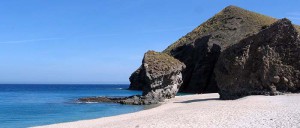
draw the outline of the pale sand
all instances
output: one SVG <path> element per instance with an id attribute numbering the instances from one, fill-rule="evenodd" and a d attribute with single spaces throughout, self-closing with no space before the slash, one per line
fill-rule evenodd
<path id="1" fill-rule="evenodd" d="M 223 101 L 218 99 L 219 95 L 215 93 L 213 94 L 191 95 L 183 96 L 179 96 L 164 103 L 158 107 L 133 113 L 116 116 L 102 118 L 90 120 L 87 120 L 42 126 L 42 128 L 182 128 L 223 127 L 290 127 L 300 127 L 300 94 L 289 94 L 277 96 L 251 96 L 235 100 Z"/>

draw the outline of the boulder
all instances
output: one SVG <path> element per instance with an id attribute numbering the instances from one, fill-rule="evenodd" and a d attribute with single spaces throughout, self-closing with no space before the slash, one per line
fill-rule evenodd
<path id="1" fill-rule="evenodd" d="M 152 96 L 158 96 L 166 98 L 171 98 L 175 96 L 182 83 L 182 71 L 185 67 L 185 65 L 176 59 L 164 53 L 160 53 L 152 51 L 147 51 L 149 52 L 145 53 L 144 58 L 142 64 L 142 69 L 145 74 L 143 74 L 145 77 L 143 92 L 143 95 L 149 95 L 150 92 L 154 95 Z"/>
<path id="2" fill-rule="evenodd" d="M 175 97 L 183 81 L 182 78 L 182 72 L 185 68 L 185 65 L 178 60 L 167 54 L 153 51 L 149 51 L 145 53 L 141 67 L 131 75 L 130 80 L 131 84 L 130 89 L 142 89 L 143 93 L 143 96 L 139 96 L 139 100 L 135 100 L 129 99 L 123 102 L 125 104 L 131 104 L 132 101 L 138 101 L 138 104 L 151 104 L 160 102 L 167 98 L 167 99 Z"/>
<path id="3" fill-rule="evenodd" d="M 245 39 L 223 51 L 219 57 L 218 61 L 215 68 L 215 73 L 221 99 L 234 99 L 249 95 L 258 94 L 278 94 L 288 92 L 295 92 L 299 91 L 300 87 L 300 41 L 298 32 L 288 19 L 281 19 L 258 33 Z"/>

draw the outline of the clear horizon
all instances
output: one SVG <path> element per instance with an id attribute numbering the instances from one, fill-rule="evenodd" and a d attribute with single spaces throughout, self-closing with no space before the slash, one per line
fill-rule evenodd
<path id="1" fill-rule="evenodd" d="M 119 0 L 100 1 L 94 0 L 88 0 L 84 1 L 76 0 L 51 0 L 46 1 L 32 0 L 20 1 L 13 0 L 9 1 L 3 1 L 0 6 L 0 62 L 0 84 L 129 84 L 128 77 L 140 66 L 144 52 L 150 50 L 161 51 L 174 42 L 220 11 L 227 6 L 234 5 L 245 9 L 276 18 L 288 18 L 295 24 L 300 25 L 300 1 L 294 0 L 284 1 L 284 5 L 282 0 L 264 1 L 255 0 L 251 1 L 240 1 L 236 0 L 228 1 L 205 1 L 193 0 L 179 1 L 154 0 L 150 1 L 140 0 L 125 1 Z"/>

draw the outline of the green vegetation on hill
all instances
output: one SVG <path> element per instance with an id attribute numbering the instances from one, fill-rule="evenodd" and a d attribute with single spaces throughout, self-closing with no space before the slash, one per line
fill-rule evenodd
<path id="1" fill-rule="evenodd" d="M 215 39 L 228 44 L 232 44 L 247 36 L 257 33 L 262 29 L 265 28 L 276 21 L 277 19 L 256 13 L 234 6 L 228 6 L 220 12 L 213 17 L 196 28 L 191 32 L 184 36 L 164 50 L 163 52 L 169 54 L 170 54 L 171 50 L 180 46 L 191 43 L 198 38 L 207 35 L 212 34 L 214 39 Z"/>

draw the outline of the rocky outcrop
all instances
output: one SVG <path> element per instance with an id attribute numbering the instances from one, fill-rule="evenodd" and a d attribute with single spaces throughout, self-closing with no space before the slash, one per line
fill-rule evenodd
<path id="1" fill-rule="evenodd" d="M 204 93 L 219 92 L 220 84 L 230 78 L 216 78 L 216 74 L 221 72 L 220 66 L 223 65 L 218 64 L 218 71 L 216 71 L 216 64 L 219 60 L 220 64 L 223 59 L 224 55 L 220 58 L 220 54 L 223 52 L 227 53 L 228 49 L 232 50 L 233 48 L 241 45 L 241 42 L 245 42 L 246 38 L 261 38 L 257 34 L 271 30 L 270 25 L 277 21 L 277 19 L 256 13 L 233 6 L 229 6 L 196 28 L 191 32 L 184 36 L 164 50 L 162 53 L 168 54 L 186 65 L 185 69 L 182 73 L 182 78 L 183 82 L 179 90 L 180 92 L 199 93 Z M 140 90 L 144 90 L 149 83 L 147 83 L 146 73 L 142 64 L 142 66 L 131 75 L 130 80 L 131 84 L 129 89 Z M 298 78 L 297 70 L 294 68 L 287 68 L 286 70 L 293 70 L 294 75 L 284 76 L 277 75 L 271 76 L 261 76 L 261 78 L 252 74 L 246 74 L 252 77 L 259 79 L 267 79 L 272 83 L 280 83 L 285 81 L 294 86 L 296 82 L 291 82 L 291 79 Z M 265 88 L 261 88 L 272 94 L 276 93 L 277 91 L 284 92 L 278 84 L 274 84 L 271 92 Z M 290 25 L 296 33 L 300 31 L 300 27 L 296 25 Z M 241 75 L 242 71 L 234 71 L 235 75 L 237 76 Z M 285 57 L 286 56 L 292 53 L 283 53 L 288 51 L 281 50 Z M 267 67 L 270 69 L 278 70 L 282 68 Z M 260 93 L 263 91 L 254 91 L 250 94 Z M 220 88 L 221 93 L 226 92 L 224 88 Z M 247 63 L 260 63 L 252 60 Z M 284 61 L 280 60 L 284 66 L 291 65 L 283 63 Z M 240 95 L 247 95 L 241 92 Z M 241 77 L 239 81 L 244 81 Z M 275 73 L 280 71 L 271 71 Z M 292 91 L 292 89 L 288 89 L 287 91 Z M 276 62 L 269 61 L 273 64 Z M 268 38 L 266 34 L 264 38 Z M 245 92 L 249 92 L 247 88 Z M 282 33 L 283 30 L 277 33 Z M 285 34 L 283 37 L 287 37 Z M 256 61 L 262 61 L 261 59 Z M 237 93 L 232 95 L 238 95 Z M 276 53 L 279 52 L 275 50 Z M 250 82 L 255 82 L 254 80 Z"/>
<path id="2" fill-rule="evenodd" d="M 134 72 L 130 78 L 131 84 L 142 84 L 142 88 L 137 87 L 143 91 L 142 95 L 138 95 L 127 97 L 116 98 L 110 97 L 91 97 L 77 99 L 81 102 L 102 102 L 119 103 L 124 104 L 141 105 L 156 104 L 163 101 L 167 99 L 175 97 L 182 83 L 182 72 L 185 68 L 185 65 L 178 60 L 172 57 L 167 54 L 153 51 L 149 51 L 145 53 L 142 63 L 142 66 L 135 72 Z"/>
<path id="3" fill-rule="evenodd" d="M 182 72 L 185 67 L 185 65 L 179 61 L 172 57 L 164 53 L 160 53 L 152 51 L 147 51 L 149 52 L 145 53 L 142 65 L 137 72 L 133 73 L 132 77 L 131 78 L 131 83 L 136 83 L 143 84 L 143 89 L 142 87 L 143 95 L 140 99 L 141 104 L 156 103 L 166 98 L 174 98 L 179 89 L 183 81 L 182 80 Z M 134 77 L 138 74 L 138 79 Z"/>
<path id="4" fill-rule="evenodd" d="M 182 62 L 186 65 L 186 69 L 183 73 L 183 83 L 180 89 L 181 92 L 201 93 L 216 92 L 218 91 L 217 85 L 215 80 L 214 67 L 215 64 L 218 59 L 220 52 L 224 50 L 228 47 L 251 35 L 258 33 L 261 29 L 275 22 L 276 19 L 239 8 L 234 6 L 228 6 L 220 12 L 214 16 L 174 43 L 162 52 L 172 56 Z M 134 72 L 130 78 L 131 85 L 129 89 L 142 89 L 144 84 L 142 80 L 144 76 L 142 74 L 140 68 Z"/>
<path id="5" fill-rule="evenodd" d="M 149 52 L 145 53 L 143 61 L 141 71 L 146 74 L 144 74 L 145 78 L 144 84 L 145 83 L 143 90 L 143 95 L 149 95 L 151 92 L 152 94 L 150 95 L 163 97 L 167 98 L 171 98 L 175 96 L 182 83 L 182 76 L 181 72 L 185 67 L 185 65 L 176 59 L 164 53 L 160 53 L 152 51 L 147 51 Z"/>
<path id="6" fill-rule="evenodd" d="M 220 99 L 235 99 L 244 96 L 255 94 L 276 94 L 284 92 L 295 92 L 300 90 L 300 42 L 299 35 L 295 28 L 288 19 L 282 19 L 263 30 L 257 34 L 247 38 L 223 51 L 219 58 L 215 69 L 216 79 L 220 92 Z"/>
<path id="7" fill-rule="evenodd" d="M 220 12 L 171 45 L 162 52 L 147 51 L 144 56 L 142 64 L 130 77 L 130 85 L 129 89 L 136 90 L 143 90 L 142 96 L 135 96 L 120 98 L 99 97 L 80 99 L 85 102 L 108 102 L 139 105 L 144 104 L 152 104 L 160 102 L 167 98 L 171 98 L 175 96 L 178 91 L 194 93 L 202 93 L 219 92 L 221 99 L 233 99 L 248 95 L 257 94 L 266 94 L 273 95 L 288 92 L 296 92 L 300 90 L 300 52 L 299 35 L 300 27 L 296 25 L 292 25 L 290 21 L 286 19 L 279 20 L 249 11 L 233 6 L 228 6 Z"/>
<path id="8" fill-rule="evenodd" d="M 181 87 L 180 91 L 184 92 L 201 93 L 207 93 L 218 92 L 218 88 L 216 83 L 214 71 L 214 67 L 218 59 L 220 53 L 228 47 L 251 35 L 258 33 L 263 27 L 271 24 L 276 21 L 276 19 L 249 11 L 233 6 L 228 6 L 219 13 L 186 35 L 170 46 L 164 51 L 182 62 L 186 65 L 186 69 L 183 73 L 183 79 L 184 83 Z"/>

